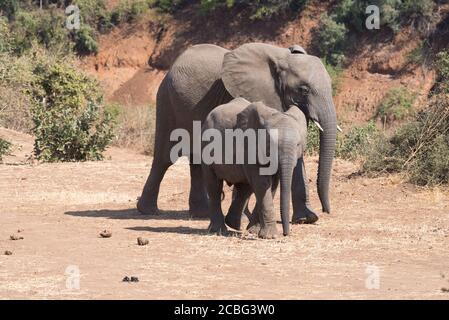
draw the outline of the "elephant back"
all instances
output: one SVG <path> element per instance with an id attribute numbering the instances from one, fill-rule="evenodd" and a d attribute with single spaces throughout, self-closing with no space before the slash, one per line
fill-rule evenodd
<path id="1" fill-rule="evenodd" d="M 201 44 L 192 46 L 182 53 L 175 61 L 172 67 L 166 76 L 167 84 L 169 87 L 172 105 L 185 109 L 194 109 L 214 87 L 217 87 L 217 82 L 221 81 L 220 77 L 223 60 L 225 54 L 229 51 L 219 46 L 208 44 Z"/>

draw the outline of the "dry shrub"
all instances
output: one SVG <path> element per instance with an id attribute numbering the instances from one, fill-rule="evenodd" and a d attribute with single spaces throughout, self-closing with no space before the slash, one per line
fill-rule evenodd
<path id="1" fill-rule="evenodd" d="M 380 140 L 373 146 L 372 151 L 367 157 L 363 167 L 363 171 L 368 172 L 405 172 L 411 182 L 421 185 L 436 185 L 449 183 L 449 94 L 440 94 L 433 97 L 427 108 L 417 114 L 415 120 L 403 126 L 389 139 L 384 139 Z"/>
<path id="2" fill-rule="evenodd" d="M 131 106 L 124 107 L 116 105 L 110 106 L 117 115 L 117 125 L 113 142 L 114 146 L 129 148 L 145 154 L 153 155 L 154 149 L 154 138 L 156 119 L 155 107 L 151 105 L 149 106 L 137 106 L 129 107 Z"/>
<path id="3" fill-rule="evenodd" d="M 32 86 L 34 79 L 32 58 L 27 55 L 17 58 L 7 53 L 0 53 L 0 126 L 21 131 L 29 132 L 32 126 L 30 112 L 31 100 L 28 93 Z"/>
<path id="4" fill-rule="evenodd" d="M 27 95 L 22 93 L 18 91 L 13 88 L 0 86 L 0 126 L 14 130 L 26 132 L 29 132 L 32 126 L 29 105 L 29 99 Z"/>

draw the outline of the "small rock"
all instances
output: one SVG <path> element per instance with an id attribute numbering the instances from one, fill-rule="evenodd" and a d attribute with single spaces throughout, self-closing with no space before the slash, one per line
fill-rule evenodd
<path id="1" fill-rule="evenodd" d="M 12 255 L 13 254 L 12 251 L 6 250 L 4 253 L 4 255 Z"/>
<path id="2" fill-rule="evenodd" d="M 449 288 L 447 288 L 443 287 L 442 289 L 441 287 L 441 291 L 444 293 L 449 293 Z"/>
<path id="3" fill-rule="evenodd" d="M 137 239 L 137 244 L 140 246 L 144 246 L 149 244 L 149 240 L 145 238 L 139 237 Z"/>
<path id="4" fill-rule="evenodd" d="M 125 276 L 122 280 L 122 282 L 130 282 L 130 278 L 127 276 Z"/>
<path id="5" fill-rule="evenodd" d="M 20 233 L 24 231 L 23 229 L 19 229 L 18 228 L 17 233 Z"/>
<path id="6" fill-rule="evenodd" d="M 132 276 L 131 278 L 131 282 L 139 282 L 139 281 L 138 277 Z"/>
<path id="7" fill-rule="evenodd" d="M 10 236 L 10 240 L 20 240 L 24 239 L 22 236 L 12 235 Z"/>
<path id="8" fill-rule="evenodd" d="M 100 235 L 101 237 L 106 238 L 110 238 L 112 236 L 112 232 L 108 231 L 109 230 L 105 230 L 101 232 Z"/>

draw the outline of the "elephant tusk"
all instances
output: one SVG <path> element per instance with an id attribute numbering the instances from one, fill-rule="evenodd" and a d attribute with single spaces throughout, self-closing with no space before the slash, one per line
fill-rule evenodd
<path id="1" fill-rule="evenodd" d="M 317 121 L 313 120 L 317 127 L 318 127 L 320 131 L 324 132 L 323 128 L 321 126 Z"/>
<path id="2" fill-rule="evenodd" d="M 343 132 L 343 131 L 339 125 L 337 125 L 337 129 L 339 132 Z"/>

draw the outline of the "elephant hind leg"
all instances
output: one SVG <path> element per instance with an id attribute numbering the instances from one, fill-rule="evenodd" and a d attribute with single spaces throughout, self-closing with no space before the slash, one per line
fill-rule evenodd
<path id="1" fill-rule="evenodd" d="M 172 164 L 170 157 L 170 151 L 173 144 L 170 140 L 170 129 L 173 125 L 172 120 L 170 120 L 168 111 L 170 108 L 170 104 L 166 96 L 165 84 L 165 78 L 159 89 L 157 99 L 156 122 L 155 142 L 154 151 L 154 156 L 150 173 L 143 188 L 141 196 L 137 204 L 137 210 L 143 214 L 159 214 L 157 203 L 158 196 L 161 182 L 167 170 Z"/>
<path id="2" fill-rule="evenodd" d="M 209 205 L 206 190 L 204 185 L 201 165 L 195 164 L 190 164 L 190 170 L 191 180 L 189 200 L 189 212 L 191 217 L 198 218 L 207 218 L 208 216 Z"/>
<path id="3" fill-rule="evenodd" d="M 151 169 L 149 177 L 148 177 L 142 192 L 142 194 L 138 201 L 137 206 L 138 211 L 143 214 L 150 215 L 155 215 L 159 213 L 157 204 L 157 200 L 159 192 L 160 184 L 167 170 L 170 166 L 171 162 L 158 163 L 154 158 Z"/>
<path id="4" fill-rule="evenodd" d="M 233 193 L 232 202 L 225 219 L 226 224 L 230 227 L 236 230 L 242 230 L 242 225 L 247 219 L 248 221 L 247 214 L 249 213 L 248 206 L 249 199 L 252 193 L 252 189 L 250 185 L 246 184 L 237 184 L 234 186 Z"/>

